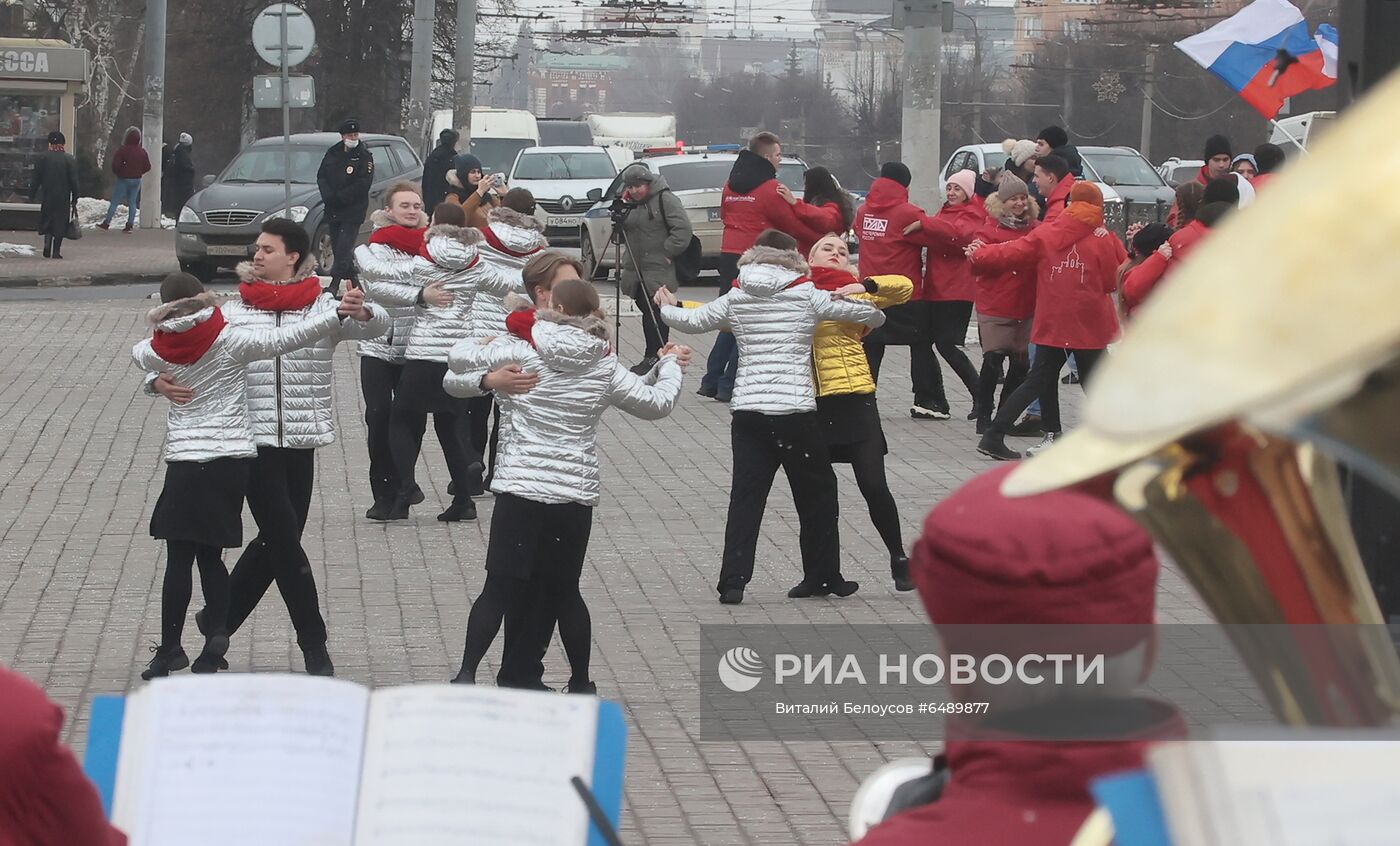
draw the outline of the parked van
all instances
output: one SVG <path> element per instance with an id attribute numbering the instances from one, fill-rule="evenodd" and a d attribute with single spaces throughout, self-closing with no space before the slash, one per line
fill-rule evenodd
<path id="1" fill-rule="evenodd" d="M 529 111 L 481 107 L 472 109 L 472 134 L 470 152 L 482 161 L 484 173 L 509 173 L 519 152 L 523 149 L 540 145 L 541 139 L 536 117 Z M 449 109 L 434 111 L 430 138 L 436 139 L 443 129 L 454 128 L 453 111 Z"/>

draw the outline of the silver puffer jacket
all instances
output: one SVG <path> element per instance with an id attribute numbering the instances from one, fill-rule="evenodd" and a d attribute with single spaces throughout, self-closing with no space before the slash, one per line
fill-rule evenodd
<path id="1" fill-rule="evenodd" d="M 453 348 L 444 385 L 448 393 L 460 397 L 480 395 L 480 379 L 489 371 L 512 363 L 540 376 L 536 387 L 524 395 L 496 397 L 503 414 L 498 456 L 491 489 L 547 504 L 572 502 L 596 507 L 600 498 L 600 479 L 595 437 L 602 413 L 611 405 L 642 419 L 660 419 L 671 413 L 682 387 L 682 370 L 673 355 L 664 356 L 645 377 L 633 374 L 610 352 L 605 324 L 596 318 L 572 318 L 545 309 L 537 313 L 532 333 L 533 343 L 508 335 L 485 345 L 467 339 Z"/>
<path id="2" fill-rule="evenodd" d="M 225 326 L 202 357 L 190 364 L 176 364 L 165 361 L 154 351 L 151 338 L 138 342 L 132 349 L 134 365 L 145 372 L 169 372 L 176 381 L 194 391 L 193 400 L 183 405 L 171 404 L 167 417 L 166 462 L 206 462 L 221 458 L 245 458 L 257 455 L 249 418 L 245 369 L 250 362 L 291 352 L 336 332 L 340 323 L 334 310 L 321 312 L 317 317 L 273 329 L 255 330 Z M 147 317 L 158 331 L 183 334 L 212 317 L 219 304 L 214 294 L 204 293 L 191 298 L 177 300 L 152 310 Z"/>
<path id="3" fill-rule="evenodd" d="M 521 277 L 521 271 L 528 259 L 547 246 L 542 225 L 537 219 L 500 206 L 491 210 L 488 215 L 490 232 L 505 250 L 498 249 L 487 240 L 480 247 L 484 259 L 505 271 L 512 277 L 513 285 L 511 291 L 524 294 L 525 290 Z M 503 296 L 479 291 L 472 306 L 470 338 L 487 339 L 503 335 L 506 331 L 505 320 L 508 313 Z"/>
<path id="4" fill-rule="evenodd" d="M 862 324 L 874 328 L 884 324 L 885 314 L 867 303 L 836 299 L 804 279 L 810 268 L 795 252 L 755 246 L 739 259 L 738 287 L 696 310 L 666 305 L 661 311 L 662 319 L 674 329 L 693 334 L 721 328 L 732 331 L 738 343 L 739 359 L 731 410 L 750 411 L 779 416 L 816 410 L 812 358 L 812 340 L 817 324 L 825 320 Z"/>
<path id="5" fill-rule="evenodd" d="M 426 243 L 431 260 L 419 256 L 414 264 L 416 281 L 424 287 L 441 282 L 446 290 L 454 294 L 453 302 L 447 307 L 422 309 L 412 332 L 406 351 L 407 359 L 446 362 L 452 346 L 469 335 L 471 313 L 476 297 L 483 293 L 503 298 L 515 289 L 518 280 L 508 271 L 484 260 L 479 251 L 483 238 L 479 230 L 448 225 L 435 225 L 428 231 Z"/>
<path id="6" fill-rule="evenodd" d="M 386 244 L 366 244 L 356 247 L 354 254 L 359 280 L 366 293 L 366 301 L 383 305 L 390 319 L 390 326 L 383 336 L 372 341 L 363 341 L 357 345 L 359 354 L 398 364 L 403 363 L 411 331 L 421 311 L 416 305 L 419 291 L 414 279 L 413 267 L 416 256 L 402 252 Z M 394 225 L 387 212 L 381 209 L 372 213 L 371 221 L 376 229 Z M 417 228 L 425 227 L 429 221 L 422 215 Z"/>
<path id="7" fill-rule="evenodd" d="M 318 448 L 335 442 L 335 432 L 332 391 L 334 350 L 339 341 L 379 338 L 386 332 L 390 320 L 381 305 L 367 305 L 372 318 L 364 323 L 351 319 L 340 320 L 336 331 L 313 344 L 269 360 L 254 361 L 247 368 L 248 402 L 255 443 L 260 446 L 303 448 Z M 235 328 L 270 329 L 335 312 L 339 303 L 327 292 L 306 307 L 297 311 L 276 312 L 257 309 L 241 301 L 227 303 L 221 308 L 228 323 Z M 247 282 L 253 279 L 251 264 L 246 262 L 238 266 L 238 275 Z M 314 258 L 308 257 L 293 278 L 301 279 L 310 273 Z"/>

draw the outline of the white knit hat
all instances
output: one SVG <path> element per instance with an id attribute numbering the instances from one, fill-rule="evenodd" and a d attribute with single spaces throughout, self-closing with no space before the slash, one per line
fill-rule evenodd
<path id="1" fill-rule="evenodd" d="M 1002 145 L 1003 151 L 1013 162 L 1018 167 L 1023 166 L 1025 162 L 1034 156 L 1037 144 L 1031 140 L 1006 139 Z"/>

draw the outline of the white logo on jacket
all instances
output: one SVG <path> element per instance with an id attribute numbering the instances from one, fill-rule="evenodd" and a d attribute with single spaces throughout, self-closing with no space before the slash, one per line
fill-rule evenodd
<path id="1" fill-rule="evenodd" d="M 880 236 L 885 234 L 888 228 L 888 220 L 883 218 L 865 217 L 863 224 L 863 234 L 875 236 Z"/>

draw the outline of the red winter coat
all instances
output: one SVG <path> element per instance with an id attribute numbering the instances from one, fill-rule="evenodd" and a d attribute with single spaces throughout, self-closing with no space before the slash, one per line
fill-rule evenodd
<path id="1" fill-rule="evenodd" d="M 975 303 L 976 313 L 991 317 L 1021 320 L 1031 317 L 1034 312 L 1036 291 L 1036 277 L 1034 272 L 1017 268 L 996 273 L 982 272 L 974 275 L 977 287 Z M 995 195 L 987 199 L 988 219 L 975 237 L 989 245 L 1005 243 L 1021 239 L 1031 233 L 1040 223 L 1035 219 L 1039 212 L 1031 205 L 1029 227 L 1018 229 L 1010 228 L 999 222 L 1000 204 Z M 968 269 L 974 269 L 970 261 Z M 975 270 L 985 270 L 979 266 Z"/>
<path id="2" fill-rule="evenodd" d="M 799 223 L 799 231 L 792 233 L 799 243 L 799 249 L 803 257 L 807 257 L 817 241 L 829 234 L 841 234 L 847 229 L 840 207 L 832 202 L 816 205 L 800 200 L 791 207 Z"/>
<path id="3" fill-rule="evenodd" d="M 1172 250 L 1172 259 L 1166 259 L 1159 253 L 1155 251 L 1140 264 L 1128 271 L 1123 278 L 1122 299 L 1126 315 L 1130 315 L 1147 300 L 1149 296 L 1170 271 L 1188 255 L 1209 231 L 1206 225 L 1197 220 L 1192 222 L 1169 238 L 1168 242 Z"/>
<path id="4" fill-rule="evenodd" d="M 63 721 L 62 709 L 49 700 L 37 685 L 15 672 L 0 667 L 0 701 L 4 715 L 0 722 L 0 846 L 124 846 L 127 837 L 108 824 L 95 786 L 86 778 L 74 756 L 59 740 Z"/>
<path id="5" fill-rule="evenodd" d="M 139 178 L 152 169 L 149 158 L 140 144 L 141 138 L 141 131 L 133 127 L 128 130 L 125 136 L 123 145 L 115 152 L 112 162 L 112 169 L 115 175 L 124 179 L 132 179 Z"/>
<path id="6" fill-rule="evenodd" d="M 999 273 L 1015 270 L 1034 271 L 1037 276 L 1036 302 L 1031 341 L 1036 344 L 1067 349 L 1104 349 L 1118 334 L 1117 315 L 1110 295 L 1117 290 L 1117 269 L 1126 259 L 1126 251 L 1116 236 L 1102 230 L 1102 207 L 1076 202 L 1052 222 L 1041 226 L 1022 239 L 981 248 L 972 256 L 972 263 L 978 274 Z"/>
<path id="7" fill-rule="evenodd" d="M 923 270 L 922 248 L 903 235 L 904 228 L 923 216 L 923 211 L 908 200 L 908 189 L 891 179 L 880 177 L 874 181 L 864 203 L 857 213 L 854 226 L 860 244 L 859 255 L 859 272 L 863 278 L 890 275 L 904 276 L 915 282 L 916 290 L 913 299 L 920 299 L 918 288 L 922 288 Z"/>
<path id="8" fill-rule="evenodd" d="M 927 247 L 926 267 L 921 290 L 916 292 L 915 299 L 934 301 L 975 301 L 977 286 L 963 250 L 987 224 L 987 217 L 982 198 L 976 197 L 958 205 L 945 205 L 935 216 L 920 215 L 922 229 L 906 236 L 911 242 Z"/>
<path id="9" fill-rule="evenodd" d="M 965 844 L 979 846 L 1067 846 L 1096 806 L 1088 790 L 1090 781 L 1100 776 L 1143 767 L 1145 751 L 1151 742 L 1186 737 L 1185 725 L 1179 714 L 1166 705 L 1145 700 L 1128 700 L 1122 707 L 1135 709 L 1141 727 L 1122 740 L 1082 741 L 949 740 L 945 752 L 951 778 L 937 801 L 899 814 L 873 828 L 856 846 L 930 846 L 934 844 Z"/>
<path id="10" fill-rule="evenodd" d="M 802 228 L 792 208 L 779 194 L 775 168 L 769 161 L 748 150 L 742 150 L 723 189 L 721 201 L 721 219 L 724 225 L 721 250 L 725 254 L 740 255 L 752 247 L 756 239 L 764 230 L 772 228 L 795 236 Z"/>
<path id="11" fill-rule="evenodd" d="M 1045 198 L 1045 210 L 1042 222 L 1048 224 L 1052 222 L 1063 213 L 1067 205 L 1070 191 L 1076 182 L 1074 176 L 1070 175 L 1060 181 L 1055 187 L 1048 198 Z"/>

